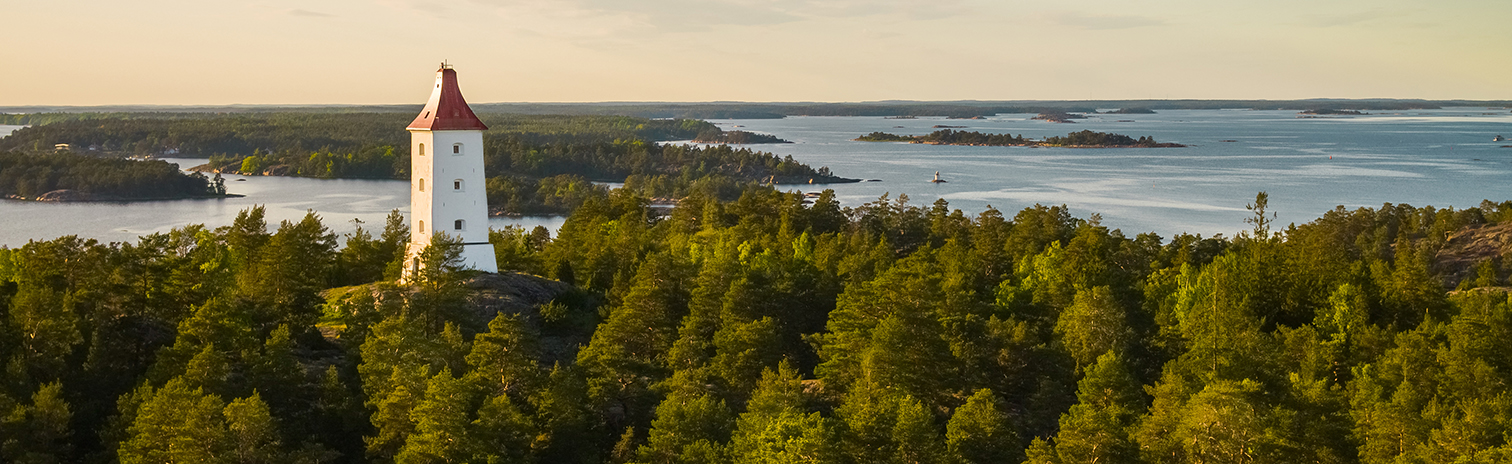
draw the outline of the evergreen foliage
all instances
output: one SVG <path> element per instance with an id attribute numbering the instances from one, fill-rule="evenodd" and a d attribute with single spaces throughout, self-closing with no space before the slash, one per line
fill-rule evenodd
<path id="1" fill-rule="evenodd" d="M 393 215 L 379 237 L 357 231 L 343 249 L 315 214 L 269 227 L 262 208 L 244 210 L 232 225 L 212 230 L 196 225 L 111 245 L 68 237 L 0 250 L 0 460 L 7 462 L 170 462 L 859 463 L 1500 462 L 1512 455 L 1512 403 L 1505 388 L 1512 379 L 1512 297 L 1501 284 L 1506 259 L 1483 259 L 1460 271 L 1466 284 L 1445 280 L 1436 257 L 1447 231 L 1503 225 L 1512 215 L 1512 202 L 1455 210 L 1392 205 L 1330 212 L 1310 223 L 1273 229 L 1264 195 L 1250 205 L 1254 216 L 1236 238 L 1134 236 L 1052 206 L 968 216 L 941 202 L 920 208 L 901 196 L 843 209 L 829 192 L 808 205 L 799 194 L 746 187 L 734 201 L 694 193 L 666 215 L 653 212 L 647 199 L 624 189 L 586 200 L 557 233 L 512 229 L 493 232 L 501 267 L 570 281 L 543 303 L 496 312 L 478 305 L 476 272 L 460 268 L 457 239 L 439 235 L 420 253 L 421 271 L 395 283 L 408 233 Z"/>
<path id="2" fill-rule="evenodd" d="M 218 179 L 213 181 L 200 174 L 185 174 L 174 164 L 159 160 L 139 161 L 89 156 L 64 152 L 42 153 L 0 152 L 0 196 L 16 196 L 33 199 L 56 190 L 73 190 L 84 200 L 137 200 L 199 198 L 221 196 L 225 194 L 224 184 Z"/>

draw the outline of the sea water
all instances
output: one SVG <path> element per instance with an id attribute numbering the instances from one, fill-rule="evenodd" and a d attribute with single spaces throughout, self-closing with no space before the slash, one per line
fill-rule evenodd
<path id="1" fill-rule="evenodd" d="M 228 192 L 245 196 L 228 198 L 132 202 L 86 202 L 64 203 L 0 200 L 0 246 L 18 247 L 30 240 L 44 240 L 70 235 L 106 241 L 134 241 L 141 235 L 166 232 L 190 224 L 204 224 L 212 228 L 230 225 L 241 211 L 257 206 L 263 206 L 270 229 L 276 229 L 281 221 L 300 221 L 309 211 L 319 215 L 325 225 L 339 235 L 353 233 L 359 225 L 375 236 L 380 234 L 388 214 L 396 208 L 407 215 L 409 207 L 408 182 L 396 180 L 321 179 L 224 174 Z M 530 228 L 539 225 L 555 230 L 566 220 L 561 217 L 490 217 L 490 226 L 498 228 L 514 225 Z M 205 159 L 164 159 L 185 168 L 205 164 Z"/>
<path id="2" fill-rule="evenodd" d="M 1096 115 L 1069 125 L 1031 120 L 1032 115 L 1006 114 L 979 120 L 928 118 L 899 120 L 876 117 L 795 117 L 766 120 L 715 120 L 721 127 L 772 134 L 796 143 L 749 146 L 818 167 L 827 166 L 838 176 L 878 181 L 827 185 L 783 185 L 778 188 L 808 192 L 833 188 L 844 205 L 853 206 L 906 194 L 913 205 L 927 205 L 941 198 L 972 216 L 991 206 L 1008 216 L 1036 204 L 1068 206 L 1077 218 L 1100 214 L 1103 225 L 1123 230 L 1127 235 L 1153 231 L 1167 238 L 1182 232 L 1231 235 L 1246 228 L 1247 206 L 1259 191 L 1267 192 L 1279 226 L 1309 221 L 1336 207 L 1377 207 L 1386 202 L 1461 208 L 1476 207 L 1484 199 L 1512 201 L 1512 147 L 1512 142 L 1491 142 L 1495 135 L 1512 136 L 1512 115 L 1507 109 L 1453 108 L 1386 112 L 1361 116 L 1299 119 L 1294 111 L 1206 110 L 1164 111 L 1146 115 Z M 315 179 L 226 175 L 229 192 L 247 196 L 239 198 L 118 203 L 51 203 L 0 201 L 0 246 L 18 247 L 29 240 L 71 235 L 108 241 L 126 241 L 189 224 L 229 225 L 239 211 L 258 204 L 267 207 L 270 226 L 314 211 L 336 233 L 350 233 L 357 219 L 376 234 L 389 210 L 409 211 L 406 181 Z M 939 125 L 974 131 L 1020 134 L 1033 139 L 1088 129 L 1185 144 L 1187 148 L 1092 149 L 954 146 L 859 142 L 851 139 L 875 131 L 914 135 L 931 133 Z M 493 218 L 489 225 L 558 228 L 564 219 L 558 218 Z M 170 160 L 187 169 L 205 160 Z M 930 183 L 937 170 L 946 183 Z"/>
<path id="3" fill-rule="evenodd" d="M 773 134 L 796 143 L 755 146 L 817 167 L 827 166 L 838 176 L 881 181 L 822 186 L 782 186 L 807 192 L 832 187 L 847 206 L 908 194 L 910 204 L 926 205 L 943 198 L 954 208 L 973 215 L 991 206 L 1010 216 L 1033 204 L 1066 205 L 1074 216 L 1086 218 L 1099 213 L 1103 225 L 1123 230 L 1127 235 L 1153 231 L 1167 238 L 1177 233 L 1232 234 L 1249 227 L 1243 222 L 1258 191 L 1266 191 L 1278 226 L 1309 221 L 1336 207 L 1378 207 L 1385 203 L 1458 208 L 1478 207 L 1482 200 L 1512 201 L 1512 147 L 1512 142 L 1493 142 L 1494 135 L 1512 136 L 1512 113 L 1503 108 L 1453 108 L 1441 110 L 1396 111 L 1352 117 L 1302 118 L 1294 111 L 1208 110 L 1159 111 L 1155 114 L 1102 114 L 1064 124 L 1033 120 L 1026 114 L 1007 114 L 976 120 L 934 118 L 794 117 L 784 119 L 715 121 L 725 128 Z M 934 126 L 963 126 L 954 130 L 1018 134 L 1035 139 L 1084 130 L 1115 133 L 1189 145 L 1185 148 L 1048 148 L 949 146 L 851 141 L 874 130 L 915 136 L 941 129 Z M 930 183 L 937 170 L 946 183 Z"/>

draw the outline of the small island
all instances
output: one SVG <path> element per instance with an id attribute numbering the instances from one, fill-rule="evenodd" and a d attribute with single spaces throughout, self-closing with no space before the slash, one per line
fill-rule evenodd
<path id="1" fill-rule="evenodd" d="M 1355 110 L 1329 109 L 1311 109 L 1309 110 L 1302 111 L 1297 114 L 1304 115 L 1366 115 L 1369 113 L 1365 113 Z"/>
<path id="2" fill-rule="evenodd" d="M 696 143 L 721 144 L 770 144 L 793 143 L 769 134 L 762 134 L 739 130 L 729 131 L 712 130 L 699 133 L 692 141 Z"/>
<path id="3" fill-rule="evenodd" d="M 1148 108 L 1138 107 L 1132 107 L 1130 108 L 1121 108 L 1116 110 L 1100 113 L 1103 114 L 1157 114 L 1154 110 Z"/>
<path id="4" fill-rule="evenodd" d="M 1180 144 L 1159 142 L 1148 136 L 1143 136 L 1136 139 L 1125 135 L 1097 132 L 1087 130 L 1071 133 L 1063 137 L 1050 137 L 1040 140 L 1027 139 L 1021 135 L 1015 136 L 1011 134 L 992 134 L 970 131 L 956 131 L 947 129 L 933 132 L 927 135 L 913 136 L 899 135 L 881 132 L 874 132 L 854 139 L 855 141 L 872 142 L 902 142 L 939 145 L 996 146 L 1083 148 L 1177 148 L 1187 146 Z"/>
<path id="5" fill-rule="evenodd" d="M 1042 120 L 1057 123 L 1074 123 L 1073 119 L 1086 119 L 1087 116 L 1080 114 L 1055 111 L 1048 111 L 1040 113 L 1031 119 L 1034 120 Z"/>
<path id="6" fill-rule="evenodd" d="M 129 159 L 96 157 L 64 152 L 40 154 L 0 152 L 0 197 L 13 200 L 57 202 L 104 201 L 137 201 L 237 197 L 241 195 L 227 194 L 224 181 L 218 173 L 211 179 L 199 173 L 185 174 L 174 164 L 159 160 L 138 161 Z"/>

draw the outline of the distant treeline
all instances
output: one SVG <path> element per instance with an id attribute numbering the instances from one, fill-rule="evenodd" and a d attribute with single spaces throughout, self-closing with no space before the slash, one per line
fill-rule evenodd
<path id="1" fill-rule="evenodd" d="M 82 199 L 116 200 L 182 198 L 217 196 L 225 193 L 222 186 L 198 174 L 186 175 L 174 165 L 163 161 L 136 161 L 124 159 L 103 159 L 67 153 L 47 154 L 29 154 L 0 152 L 0 196 L 16 195 L 27 198 L 35 198 L 55 190 L 73 190 Z"/>
<path id="2" fill-rule="evenodd" d="M 699 134 L 693 141 L 699 143 L 732 144 L 759 144 L 782 143 L 790 143 L 792 142 L 767 134 L 761 134 L 744 131 L 736 130 L 734 131 L 707 131 Z"/>
<path id="3" fill-rule="evenodd" d="M 893 101 L 850 103 L 744 103 L 740 102 L 676 103 L 645 102 L 635 103 L 488 103 L 471 105 L 479 113 L 503 113 L 537 115 L 617 115 L 653 118 L 722 119 L 756 119 L 792 116 L 934 116 L 959 117 L 989 116 L 1000 113 L 1031 114 L 1049 111 L 1086 112 L 1111 108 L 1138 108 L 1155 110 L 1208 109 L 1303 110 L 1322 108 L 1342 108 L 1364 110 L 1403 110 L 1477 106 L 1482 107 L 1512 107 L 1511 100 L 1310 99 L 1306 100 L 1070 100 L 950 101 L 938 102 L 916 101 Z M 420 110 L 420 105 L 371 105 L 366 106 L 302 107 L 257 106 L 215 107 L 0 107 L 0 112 L 30 113 L 86 110 L 104 112 L 160 111 L 167 109 L 180 112 L 227 113 L 293 112 L 316 113 L 390 112 L 412 115 Z M 10 122 L 0 119 L 0 124 L 30 124 Z"/>
<path id="4" fill-rule="evenodd" d="M 407 156 L 409 136 L 404 128 L 415 116 L 407 113 L 259 113 L 237 114 L 179 113 L 62 113 L 58 114 L 0 115 L 1 124 L 33 124 L 0 140 L 0 150 L 46 150 L 59 143 L 67 143 L 79 148 L 108 153 L 196 156 L 227 155 L 251 155 L 259 151 L 266 153 L 333 151 L 351 153 L 375 147 L 391 146 Z M 704 132 L 720 130 L 713 124 L 696 120 L 658 120 L 621 116 L 562 116 L 485 114 L 479 117 L 491 127 L 487 135 L 511 135 L 538 143 L 566 141 L 579 142 L 625 139 L 659 140 L 690 139 Z"/>
<path id="5" fill-rule="evenodd" d="M 944 129 L 926 135 L 908 136 L 879 132 L 875 132 L 859 137 L 854 140 L 873 142 L 903 142 L 946 145 L 999 146 L 1091 147 L 1181 147 L 1185 145 L 1158 142 L 1149 136 L 1135 138 L 1119 134 L 1098 132 L 1087 130 L 1071 133 L 1063 137 L 1053 136 L 1040 140 L 1026 139 L 1022 135 L 1004 134 L 994 134 L 971 131 L 960 131 Z"/>
<path id="6" fill-rule="evenodd" d="M 496 211 L 514 214 L 553 214 L 569 212 L 589 196 L 603 196 L 603 188 L 592 187 L 591 182 L 626 182 L 631 175 L 641 177 L 642 195 L 679 197 L 697 189 L 714 192 L 739 192 L 738 185 L 762 182 L 797 183 L 829 183 L 846 181 L 827 172 L 767 153 L 725 146 L 699 147 L 660 145 L 656 141 L 724 137 L 719 127 L 705 121 L 681 119 L 661 120 L 622 116 L 488 115 L 480 116 L 491 128 L 485 133 L 486 171 L 497 178 L 488 183 L 490 203 Z M 104 155 L 207 156 L 215 172 L 329 178 L 406 179 L 410 177 L 409 135 L 403 129 L 414 115 L 405 113 L 305 113 L 221 114 L 193 113 L 133 113 L 42 115 L 6 115 L 14 121 L 37 124 L 0 140 L 0 148 L 49 153 L 55 144 L 67 143 L 79 151 Z M 752 142 L 770 137 L 738 131 L 731 143 Z"/>

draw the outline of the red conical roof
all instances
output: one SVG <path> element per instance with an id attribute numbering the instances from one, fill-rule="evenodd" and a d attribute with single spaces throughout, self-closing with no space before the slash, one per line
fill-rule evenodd
<path id="1" fill-rule="evenodd" d="M 444 63 L 438 71 L 435 86 L 428 102 L 420 114 L 406 128 L 412 130 L 487 130 L 487 126 L 480 121 L 469 107 L 462 95 L 457 82 L 456 72 Z"/>

